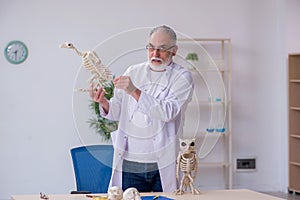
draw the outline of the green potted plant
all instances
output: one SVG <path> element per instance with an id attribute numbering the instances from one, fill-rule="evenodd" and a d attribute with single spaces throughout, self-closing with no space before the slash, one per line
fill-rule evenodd
<path id="1" fill-rule="evenodd" d="M 94 115 L 86 122 L 88 122 L 90 127 L 94 129 L 95 129 L 95 131 L 101 135 L 104 141 L 109 141 L 111 138 L 111 132 L 116 130 L 118 127 L 118 122 L 109 120 L 105 118 L 103 118 L 100 114 L 99 107 L 99 103 L 97 102 L 91 101 L 90 105 L 89 103 L 89 108 L 92 110 Z M 113 95 L 114 90 L 114 86 L 112 82 L 108 82 L 110 83 L 105 84 L 104 88 L 106 92 L 105 97 L 109 100 Z"/>
<path id="2" fill-rule="evenodd" d="M 192 65 L 190 66 L 188 67 L 190 68 L 194 68 L 197 64 L 198 60 L 198 56 L 197 53 L 191 52 L 192 53 L 188 53 L 185 59 Z"/>

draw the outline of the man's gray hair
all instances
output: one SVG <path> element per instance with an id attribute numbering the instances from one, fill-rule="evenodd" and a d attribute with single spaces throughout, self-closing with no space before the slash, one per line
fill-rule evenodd
<path id="1" fill-rule="evenodd" d="M 175 31 L 171 28 L 165 25 L 161 25 L 161 26 L 154 27 L 150 32 L 150 38 L 152 34 L 159 31 L 162 31 L 166 33 L 170 36 L 172 44 L 175 45 L 176 45 L 177 39 L 177 37 Z"/>

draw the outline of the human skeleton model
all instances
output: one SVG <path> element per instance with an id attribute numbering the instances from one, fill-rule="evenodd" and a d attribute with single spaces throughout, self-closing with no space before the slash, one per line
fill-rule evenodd
<path id="1" fill-rule="evenodd" d="M 101 61 L 97 55 L 94 51 L 91 51 L 81 52 L 77 49 L 75 47 L 72 43 L 64 42 L 66 43 L 61 44 L 60 47 L 61 48 L 73 49 L 78 55 L 82 57 L 82 63 L 86 69 L 92 73 L 92 76 L 88 79 L 88 83 L 91 84 L 93 83 L 93 89 L 95 89 L 99 87 L 102 87 L 105 83 L 113 80 L 113 77 L 108 67 L 107 67 L 101 63 Z M 86 92 L 89 90 L 87 89 L 78 89 L 78 91 Z"/>
<path id="2" fill-rule="evenodd" d="M 180 139 L 180 151 L 177 159 L 176 170 L 176 176 L 178 183 L 179 181 L 179 170 L 181 171 L 183 176 L 181 180 L 179 190 L 178 188 L 174 193 L 182 195 L 187 188 L 189 187 L 193 195 L 194 194 L 200 194 L 200 192 L 198 189 L 194 188 L 194 180 L 196 176 L 198 164 L 198 161 L 195 149 L 195 138 L 191 139 Z M 194 176 L 192 176 L 192 173 L 194 173 Z"/>

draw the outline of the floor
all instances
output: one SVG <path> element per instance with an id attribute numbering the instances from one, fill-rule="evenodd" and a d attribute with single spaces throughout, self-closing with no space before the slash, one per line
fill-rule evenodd
<path id="1" fill-rule="evenodd" d="M 275 192 L 267 192 L 269 193 L 265 193 L 267 194 L 278 197 L 283 199 L 290 200 L 300 200 L 300 194 L 294 194 L 296 193 L 292 194 L 285 193 Z"/>

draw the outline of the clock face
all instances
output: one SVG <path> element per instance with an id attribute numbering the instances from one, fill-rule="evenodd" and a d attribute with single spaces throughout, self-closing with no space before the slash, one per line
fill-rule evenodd
<path id="1" fill-rule="evenodd" d="M 19 64 L 25 61 L 28 55 L 28 50 L 26 46 L 23 42 L 19 41 L 12 41 L 10 42 L 9 42 L 4 51 L 5 56 L 8 61 L 13 64 Z"/>

